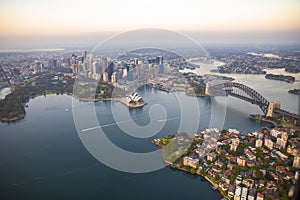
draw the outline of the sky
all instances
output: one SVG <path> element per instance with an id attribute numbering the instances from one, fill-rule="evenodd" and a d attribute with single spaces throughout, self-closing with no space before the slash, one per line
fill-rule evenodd
<path id="1" fill-rule="evenodd" d="M 107 35 L 120 32 L 143 28 L 159 28 L 192 33 L 227 33 L 225 34 L 234 33 L 233 38 L 235 33 L 253 33 L 276 34 L 281 33 L 282 36 L 287 33 L 294 38 L 286 38 L 295 41 L 300 38 L 296 36 L 300 31 L 300 0 L 183 0 L 111 0 L 107 1 L 99 0 L 80 0 L 82 1 L 71 0 L 0 0 L 0 40 L 13 39 L 42 37 L 73 36 L 92 34 L 98 34 Z"/>

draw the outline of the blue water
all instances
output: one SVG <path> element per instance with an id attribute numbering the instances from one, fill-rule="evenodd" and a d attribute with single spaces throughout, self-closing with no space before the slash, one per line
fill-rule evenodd
<path id="1" fill-rule="evenodd" d="M 82 118 L 87 120 L 86 129 L 91 127 L 88 122 L 89 116 L 84 116 L 84 109 L 94 104 L 90 102 L 78 102 L 77 107 L 72 108 L 72 97 L 65 95 L 49 95 L 38 97 L 30 101 L 25 119 L 15 123 L 0 123 L 0 199 L 153 199 L 157 198 L 180 199 L 221 199 L 220 195 L 209 186 L 203 179 L 166 167 L 155 172 L 137 174 L 122 172 L 113 169 L 101 163 L 90 154 L 80 140 L 79 134 L 84 134 L 80 131 L 76 130 L 71 109 L 79 109 L 83 114 Z M 134 152 L 145 152 L 154 151 L 158 148 L 150 143 L 148 139 L 167 135 L 175 132 L 179 129 L 180 115 L 180 103 L 188 103 L 192 97 L 188 97 L 180 93 L 168 93 L 147 88 L 142 88 L 139 92 L 149 104 L 141 109 L 128 110 L 125 106 L 117 102 L 95 102 L 98 121 L 102 125 L 112 124 L 103 128 L 107 137 L 116 145 L 123 149 Z M 261 113 L 257 106 L 229 97 L 219 97 L 214 99 L 206 98 L 196 98 L 198 106 L 188 105 L 190 109 L 198 109 L 200 113 L 200 121 L 198 121 L 198 132 L 215 124 L 223 124 L 222 128 L 236 128 L 243 132 L 248 132 L 258 130 L 266 124 L 248 119 L 248 113 Z M 128 113 L 136 124 L 144 126 L 150 123 L 149 110 L 153 109 L 157 103 L 165 109 L 168 119 L 162 129 L 151 137 L 137 138 L 124 133 L 115 122 L 112 112 L 113 109 L 117 110 L 120 116 L 126 117 Z M 294 103 L 294 105 L 284 105 L 291 109 L 297 110 L 297 103 L 292 99 L 296 96 L 287 95 L 278 97 Z M 224 118 L 214 113 L 213 110 L 225 110 Z M 194 124 L 196 119 L 190 118 L 188 123 Z M 155 111 L 152 117 L 159 119 L 161 112 L 155 117 Z M 67 107 L 70 111 L 66 112 Z"/>

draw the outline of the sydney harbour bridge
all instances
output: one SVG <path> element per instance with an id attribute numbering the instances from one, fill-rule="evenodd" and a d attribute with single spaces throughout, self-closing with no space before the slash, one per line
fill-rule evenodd
<path id="1" fill-rule="evenodd" d="M 265 115 L 267 117 L 282 117 L 295 120 L 299 120 L 300 116 L 294 113 L 289 112 L 284 110 L 280 108 L 280 102 L 270 102 L 263 96 L 255 90 L 243 84 L 235 82 L 224 82 L 220 83 L 207 83 L 206 86 L 205 91 L 206 95 L 213 96 L 227 96 L 229 95 L 259 106 L 262 111 Z"/>

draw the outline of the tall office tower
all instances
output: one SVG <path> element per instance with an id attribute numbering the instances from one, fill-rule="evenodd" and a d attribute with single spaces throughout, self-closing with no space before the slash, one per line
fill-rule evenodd
<path id="1" fill-rule="evenodd" d="M 111 77 L 111 81 L 112 83 L 116 83 L 118 80 L 117 76 L 118 76 L 117 72 L 113 72 Z"/>
<path id="2" fill-rule="evenodd" d="M 73 53 L 71 57 L 72 63 L 73 64 L 77 64 L 77 55 Z"/>
<path id="3" fill-rule="evenodd" d="M 163 57 L 161 56 L 157 56 L 156 59 L 156 64 L 161 65 L 163 64 Z"/>
<path id="4" fill-rule="evenodd" d="M 153 70 L 153 76 L 156 77 L 159 73 L 159 66 L 158 65 L 154 65 Z"/>
<path id="5" fill-rule="evenodd" d="M 127 75 L 127 80 L 129 81 L 133 81 L 134 77 L 134 71 L 135 65 L 127 64 L 126 63 Z"/>
<path id="6" fill-rule="evenodd" d="M 78 62 L 79 62 L 83 63 L 84 61 L 84 60 L 83 56 L 78 56 L 77 58 Z"/>
<path id="7" fill-rule="evenodd" d="M 92 66 L 92 70 L 91 70 L 93 74 L 97 74 L 98 73 L 97 68 L 97 62 L 93 62 Z"/>
<path id="8" fill-rule="evenodd" d="M 49 64 L 48 60 L 45 60 L 43 63 L 43 68 L 48 68 L 48 64 Z"/>
<path id="9" fill-rule="evenodd" d="M 66 67 L 69 68 L 70 68 L 72 64 L 71 63 L 71 58 L 66 58 Z"/>
<path id="10" fill-rule="evenodd" d="M 127 69 L 126 68 L 122 70 L 123 74 L 122 72 L 122 78 L 126 78 L 127 76 Z"/>
<path id="11" fill-rule="evenodd" d="M 100 63 L 100 65 L 104 71 L 108 66 L 108 62 L 107 58 L 101 58 Z M 104 72 L 103 70 L 102 74 Z"/>
<path id="12" fill-rule="evenodd" d="M 83 57 L 85 61 L 87 57 L 87 52 L 86 49 L 83 53 Z"/>
<path id="13" fill-rule="evenodd" d="M 153 75 L 153 64 L 148 64 L 148 71 L 147 69 L 148 74 L 148 78 L 151 78 Z"/>
<path id="14" fill-rule="evenodd" d="M 59 60 L 55 59 L 53 61 L 53 68 L 57 68 L 58 66 L 58 61 Z"/>
<path id="15" fill-rule="evenodd" d="M 138 65 L 138 58 L 134 58 L 134 65 Z"/>
<path id="16" fill-rule="evenodd" d="M 108 82 L 109 81 L 108 77 L 108 73 L 106 72 L 104 72 L 102 76 L 103 83 L 104 82 Z"/>
<path id="17" fill-rule="evenodd" d="M 113 72 L 114 64 L 112 61 L 108 66 L 106 70 L 104 71 L 108 73 L 108 76 L 110 82 L 111 80 L 111 76 Z"/>
<path id="18" fill-rule="evenodd" d="M 166 64 L 168 65 L 164 66 L 164 74 L 171 74 L 171 68 L 170 64 Z"/>
<path id="19" fill-rule="evenodd" d="M 88 70 L 92 70 L 93 56 L 91 53 L 88 58 L 88 68 L 87 66 Z"/>
<path id="20" fill-rule="evenodd" d="M 135 70 L 134 76 L 135 74 L 134 79 L 139 79 L 141 75 L 140 72 L 140 67 L 141 69 L 140 65 L 136 65 Z"/>

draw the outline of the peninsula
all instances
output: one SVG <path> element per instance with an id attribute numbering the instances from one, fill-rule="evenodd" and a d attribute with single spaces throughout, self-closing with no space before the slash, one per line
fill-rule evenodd
<path id="1" fill-rule="evenodd" d="M 185 133 L 178 133 L 162 138 L 152 139 L 152 143 L 162 148 L 162 159 L 171 167 L 193 174 L 198 175 L 204 178 L 227 199 L 289 199 L 293 191 L 294 185 L 297 178 L 300 174 L 300 153 L 297 147 L 300 147 L 299 133 L 299 129 L 283 127 L 270 129 L 266 128 L 250 133 L 244 134 L 235 129 L 222 130 L 216 129 L 207 129 L 194 135 L 194 139 L 191 142 L 191 136 Z M 188 147 L 184 142 L 190 141 Z"/>

